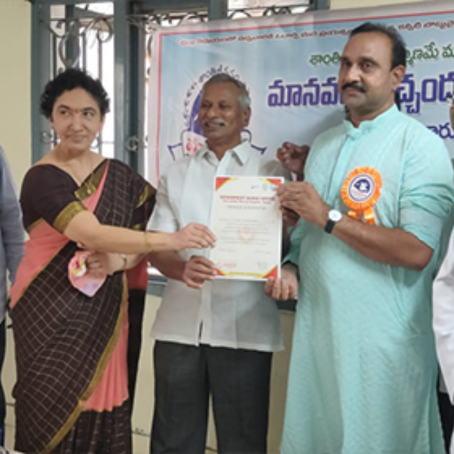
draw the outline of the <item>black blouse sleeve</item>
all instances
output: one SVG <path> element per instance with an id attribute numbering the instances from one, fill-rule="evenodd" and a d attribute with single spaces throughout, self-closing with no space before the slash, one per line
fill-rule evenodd
<path id="1" fill-rule="evenodd" d="M 75 182 L 70 175 L 57 167 L 52 165 L 38 165 L 31 168 L 26 175 L 23 182 L 20 199 L 23 212 L 24 225 L 27 230 L 34 222 L 42 219 L 54 227 L 62 234 L 75 215 L 86 209 L 82 202 L 77 198 L 76 193 L 78 188 Z"/>

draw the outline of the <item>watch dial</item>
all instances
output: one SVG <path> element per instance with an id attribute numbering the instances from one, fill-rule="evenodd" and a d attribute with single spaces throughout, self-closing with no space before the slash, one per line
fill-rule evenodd
<path id="1" fill-rule="evenodd" d="M 335 222 L 336 222 L 340 221 L 342 217 L 342 213 L 337 210 L 330 210 L 329 215 L 329 219 Z"/>

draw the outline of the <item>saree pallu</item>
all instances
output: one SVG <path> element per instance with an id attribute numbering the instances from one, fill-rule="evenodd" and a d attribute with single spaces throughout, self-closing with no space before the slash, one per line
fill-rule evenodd
<path id="1" fill-rule="evenodd" d="M 128 310 L 129 286 L 133 287 L 134 300 L 143 306 L 146 286 L 146 261 L 142 262 L 137 268 L 126 273 L 120 272 L 108 277 L 103 285 L 91 299 L 71 286 L 67 274 L 68 263 L 78 249 L 77 245 L 42 220 L 31 231 L 24 259 L 20 266 L 16 283 L 12 290 L 11 315 L 16 348 L 17 382 L 13 391 L 16 402 L 16 449 L 28 453 L 43 453 L 58 452 L 86 454 L 90 452 L 116 454 L 130 452 L 130 413 L 128 397 L 126 364 L 123 364 L 124 376 L 114 380 L 106 379 L 111 370 L 118 370 L 118 362 L 126 362 L 128 323 Z M 101 224 L 138 229 L 144 229 L 154 203 L 154 189 L 127 166 L 116 160 L 107 161 L 95 193 L 91 195 L 82 186 L 78 191 L 85 206 L 95 214 Z M 111 424 L 115 427 L 112 439 L 102 439 L 105 426 Z M 62 216 L 70 216 L 72 208 L 68 206 Z"/>

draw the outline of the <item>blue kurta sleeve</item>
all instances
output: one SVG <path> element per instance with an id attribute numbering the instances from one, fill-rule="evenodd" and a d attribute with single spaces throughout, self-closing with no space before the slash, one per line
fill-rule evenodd
<path id="1" fill-rule="evenodd" d="M 284 256 L 283 262 L 290 262 L 298 266 L 299 264 L 300 248 L 301 242 L 303 235 L 303 228 L 304 222 L 300 220 L 297 226 L 293 231 L 290 238 L 290 246 L 289 251 L 285 257 Z"/>
<path id="2" fill-rule="evenodd" d="M 407 158 L 405 163 L 400 204 L 400 227 L 406 231 L 411 233 L 434 250 L 438 248 L 443 227 L 449 216 L 454 200 L 453 177 L 452 167 L 447 150 L 441 140 L 437 136 L 428 135 L 425 130 L 420 136 L 414 135 L 408 146 Z"/>

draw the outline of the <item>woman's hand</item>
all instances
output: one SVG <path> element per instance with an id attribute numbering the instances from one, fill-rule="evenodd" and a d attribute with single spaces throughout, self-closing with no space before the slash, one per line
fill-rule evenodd
<path id="1" fill-rule="evenodd" d="M 179 231 L 171 235 L 170 239 L 170 243 L 173 250 L 178 251 L 189 248 L 200 249 L 210 247 L 214 247 L 216 239 L 214 234 L 204 225 L 196 223 L 190 223 Z"/>
<path id="2" fill-rule="evenodd" d="M 86 265 L 89 272 L 96 274 L 111 275 L 118 271 L 124 269 L 125 261 L 119 254 L 113 253 L 105 253 L 93 252 L 86 260 Z"/>

